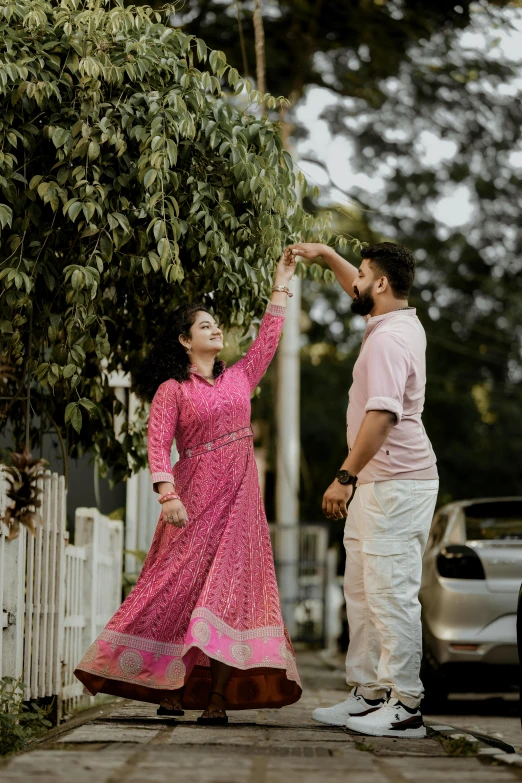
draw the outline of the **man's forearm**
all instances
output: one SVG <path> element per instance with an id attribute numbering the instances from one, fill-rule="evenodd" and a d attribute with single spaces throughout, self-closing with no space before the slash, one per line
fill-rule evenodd
<path id="1" fill-rule="evenodd" d="M 347 261 L 341 256 L 335 252 L 332 248 L 326 247 L 324 251 L 321 255 L 323 259 L 328 265 L 336 277 L 342 288 L 348 293 L 350 297 L 354 298 L 353 284 L 354 284 L 358 274 L 358 269 Z"/>
<path id="2" fill-rule="evenodd" d="M 384 444 L 395 423 L 396 419 L 394 414 L 388 411 L 368 411 L 364 418 L 354 444 L 348 456 L 342 465 L 342 469 L 347 470 L 354 475 L 358 475 Z"/>

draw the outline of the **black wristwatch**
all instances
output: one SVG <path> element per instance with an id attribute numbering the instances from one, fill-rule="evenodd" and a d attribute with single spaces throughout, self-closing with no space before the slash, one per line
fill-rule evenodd
<path id="1" fill-rule="evenodd" d="M 355 486 L 358 480 L 358 477 L 352 474 L 347 470 L 339 470 L 336 475 L 338 482 L 343 485 L 347 485 L 351 484 Z"/>

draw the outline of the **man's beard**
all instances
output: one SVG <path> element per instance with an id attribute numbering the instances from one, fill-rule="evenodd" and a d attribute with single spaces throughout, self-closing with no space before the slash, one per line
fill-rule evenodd
<path id="1" fill-rule="evenodd" d="M 354 286 L 354 290 L 356 293 L 356 297 L 352 302 L 351 309 L 354 314 L 365 316 L 369 314 L 374 307 L 375 302 L 370 291 L 360 294 Z"/>

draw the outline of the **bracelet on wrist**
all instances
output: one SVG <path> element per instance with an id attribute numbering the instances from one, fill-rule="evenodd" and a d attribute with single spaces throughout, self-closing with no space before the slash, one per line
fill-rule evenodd
<path id="1" fill-rule="evenodd" d="M 159 498 L 158 502 L 162 505 L 169 500 L 171 500 L 180 499 L 180 495 L 175 492 L 171 491 L 171 492 L 166 493 Z"/>
<path id="2" fill-rule="evenodd" d="M 287 297 L 291 297 L 294 295 L 293 294 L 287 286 L 278 285 L 274 285 L 272 289 L 272 292 L 280 292 L 285 293 L 289 296 Z"/>

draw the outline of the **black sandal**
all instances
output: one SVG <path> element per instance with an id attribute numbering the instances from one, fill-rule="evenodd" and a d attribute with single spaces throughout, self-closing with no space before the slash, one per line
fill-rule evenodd
<path id="1" fill-rule="evenodd" d="M 184 716 L 185 712 L 181 707 L 177 708 L 170 708 L 160 705 L 157 710 L 157 716 L 168 716 L 173 717 Z M 180 702 L 183 697 L 183 688 L 181 693 Z"/>
<path id="2" fill-rule="evenodd" d="M 157 716 L 184 716 L 185 713 L 183 709 L 173 709 L 165 707 L 160 705 L 157 711 Z"/>
<path id="3" fill-rule="evenodd" d="M 197 723 L 201 725 L 228 725 L 228 716 L 214 717 L 210 717 L 215 713 L 211 713 L 208 717 L 201 716 L 197 718 Z M 220 693 L 215 691 L 211 691 L 209 695 L 218 695 L 226 703 L 226 699 L 224 695 Z M 213 712 L 218 712 L 217 710 Z"/>

